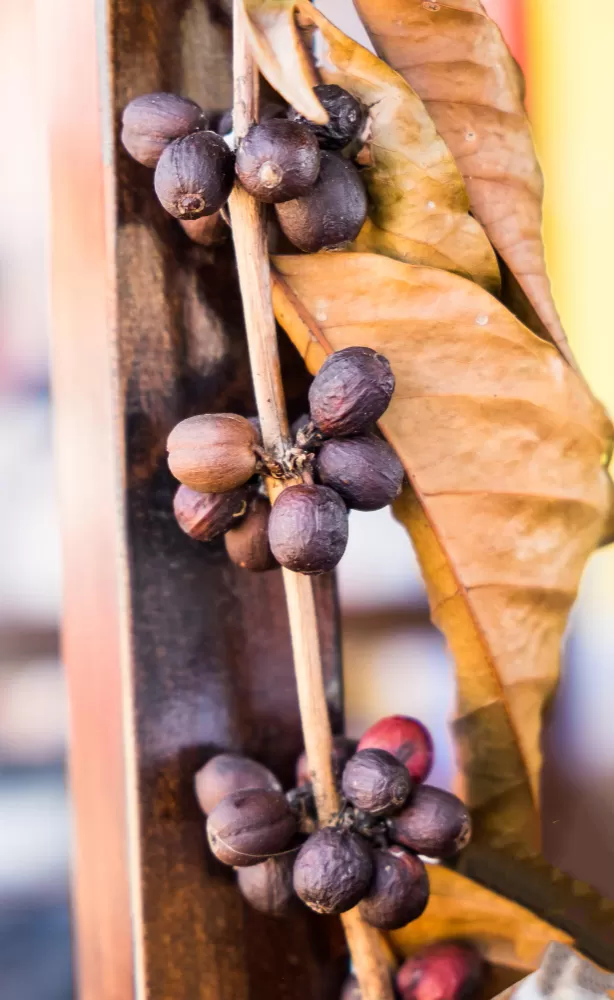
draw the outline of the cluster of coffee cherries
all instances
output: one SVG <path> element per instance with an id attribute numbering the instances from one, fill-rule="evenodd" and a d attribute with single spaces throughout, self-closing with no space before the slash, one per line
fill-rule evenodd
<path id="1" fill-rule="evenodd" d="M 164 209 L 182 222 L 187 233 L 198 242 L 212 244 L 220 230 L 218 214 L 224 207 L 237 177 L 243 187 L 260 202 L 274 205 L 278 223 L 289 242 L 305 253 L 342 247 L 357 237 L 367 215 L 367 196 L 357 168 L 347 154 L 357 153 L 366 120 L 366 110 L 351 94 L 336 85 L 319 85 L 314 90 L 329 116 L 327 125 L 318 125 L 300 116 L 293 108 L 269 107 L 235 149 L 230 113 L 209 115 L 193 101 L 166 92 L 139 96 L 126 107 L 123 114 L 122 143 L 137 162 L 155 168 L 154 183 L 155 192 Z"/>
<path id="2" fill-rule="evenodd" d="M 401 928 L 421 915 L 428 901 L 429 887 L 424 860 L 453 857 L 470 838 L 470 821 L 466 808 L 458 798 L 444 790 L 423 783 L 432 766 L 433 746 L 429 731 L 417 720 L 400 715 L 381 719 L 364 734 L 358 744 L 344 737 L 335 738 L 332 763 L 342 800 L 341 810 L 331 825 L 318 828 L 307 760 L 303 754 L 297 764 L 297 787 L 285 795 L 274 774 L 258 762 L 233 754 L 216 755 L 197 774 L 195 784 L 198 801 L 207 817 L 207 838 L 213 854 L 222 862 L 237 869 L 239 890 L 257 910 L 274 915 L 284 915 L 297 898 L 319 914 L 339 914 L 359 905 L 363 918 L 375 928 L 389 930 Z"/>
<path id="3" fill-rule="evenodd" d="M 480 953 L 474 945 L 467 941 L 455 940 L 442 940 L 425 947 L 406 960 L 397 971 L 395 978 L 395 993 L 399 1000 L 472 1000 L 484 981 L 485 964 Z M 361 993 L 355 976 L 350 976 L 344 986 L 340 1000 L 361 1000 Z"/>
<path id="4" fill-rule="evenodd" d="M 229 558 L 238 565 L 256 572 L 280 565 L 299 573 L 316 574 L 332 570 L 342 557 L 348 538 L 348 508 L 369 511 L 385 507 L 401 492 L 404 469 L 392 448 L 374 431 L 374 423 L 388 407 L 394 388 L 394 378 L 387 359 L 368 348 L 350 347 L 329 356 L 313 380 L 309 392 L 310 415 L 298 423 L 293 446 L 281 460 L 267 455 L 263 450 L 257 421 L 234 414 L 209 414 L 186 418 L 173 429 L 168 440 L 168 467 L 181 484 L 175 496 L 174 509 L 178 525 L 194 539 L 207 542 L 224 533 Z M 279 494 L 271 509 L 263 484 L 262 475 L 302 478 L 302 483 L 289 486 Z"/>

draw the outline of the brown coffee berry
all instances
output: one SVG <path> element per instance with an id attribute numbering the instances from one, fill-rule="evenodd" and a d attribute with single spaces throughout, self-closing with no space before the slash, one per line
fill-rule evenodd
<path id="1" fill-rule="evenodd" d="M 131 101 L 123 111 L 121 142 L 133 158 L 147 167 L 155 167 L 162 153 L 171 142 L 198 130 L 208 129 L 208 116 L 195 102 L 173 94 L 160 92 L 140 96 Z"/>
<path id="2" fill-rule="evenodd" d="M 251 127 L 242 140 L 236 154 L 235 170 L 243 187 L 254 197 L 265 203 L 278 203 L 302 196 L 311 189 L 319 173 L 320 161 L 320 150 L 315 136 L 303 125 L 284 119 L 273 119 Z"/>
<path id="3" fill-rule="evenodd" d="M 351 162 L 324 150 L 321 155 L 319 176 L 307 195 L 276 205 L 275 209 L 282 230 L 288 239 L 299 249 L 309 254 L 325 249 L 336 249 L 344 246 L 356 238 L 366 218 L 367 212 L 367 196 L 357 169 Z"/>
<path id="4" fill-rule="evenodd" d="M 213 131 L 200 131 L 174 141 L 164 150 L 158 162 L 154 177 L 154 187 L 161 204 L 170 214 L 179 219 L 192 220 L 216 213 L 227 200 L 231 192 L 234 180 L 234 157 L 223 139 Z"/>
<path id="5" fill-rule="evenodd" d="M 253 448 L 257 442 L 257 432 L 247 419 L 239 415 L 222 413 L 193 416 L 182 421 L 172 430 L 167 442 L 169 467 L 174 476 L 182 483 L 202 493 L 213 493 L 226 492 L 244 484 L 256 471 L 257 458 Z"/>
<path id="6" fill-rule="evenodd" d="M 348 520 L 347 509 L 342 499 L 332 490 L 324 486 L 296 485 L 287 488 L 277 498 L 273 506 L 269 522 L 269 539 L 273 555 L 281 565 L 296 572 L 307 574 L 318 574 L 332 570 L 338 563 L 346 548 L 348 536 Z"/>
<path id="7" fill-rule="evenodd" d="M 294 888 L 296 893 L 305 904 L 318 913 L 329 914 L 339 914 L 352 908 L 363 898 L 371 880 L 373 867 L 369 845 L 362 837 L 353 832 L 329 828 L 324 828 L 311 835 L 299 851 L 294 867 Z"/>
<path id="8" fill-rule="evenodd" d="M 390 817 L 387 822 L 391 840 L 429 858 L 444 859 L 454 855 L 469 843 L 471 832 L 471 824 L 468 811 L 460 799 L 447 791 L 428 785 L 421 785 L 416 788 L 407 805 L 398 815 Z"/>
<path id="9" fill-rule="evenodd" d="M 321 84 L 314 87 L 314 92 L 329 115 L 329 121 L 323 125 L 309 121 L 292 108 L 288 112 L 288 118 L 305 125 L 313 132 L 322 148 L 330 150 L 340 150 L 360 135 L 366 120 L 366 109 L 347 91 L 336 85 Z"/>
<path id="10" fill-rule="evenodd" d="M 207 835 L 210 848 L 216 857 L 225 864 L 240 867 L 259 864 L 269 856 L 283 852 L 297 831 L 297 822 L 282 792 L 264 788 L 253 788 L 233 792 L 222 800 L 210 813 L 207 820 Z"/>
<path id="11" fill-rule="evenodd" d="M 438 942 L 428 946 L 406 960 L 397 973 L 396 983 L 401 1000 L 469 1000 L 476 995 L 484 980 L 485 964 L 478 950 L 468 942 L 451 940 Z"/>
<path id="12" fill-rule="evenodd" d="M 393 754 L 407 769 L 413 782 L 422 783 L 431 771 L 434 757 L 433 740 L 427 728 L 418 719 L 400 715 L 395 715 L 380 719 L 365 732 L 358 743 L 358 750 L 374 747 L 384 749 Z"/>
<path id="13" fill-rule="evenodd" d="M 333 744 L 331 756 L 331 763 L 336 783 L 340 785 L 343 770 L 348 760 L 352 757 L 356 750 L 356 741 L 342 735 L 333 736 Z M 312 779 L 306 754 L 304 750 L 296 762 L 296 783 L 299 788 L 306 785 L 311 784 Z"/>
<path id="14" fill-rule="evenodd" d="M 240 521 L 248 508 L 248 491 L 241 487 L 224 493 L 202 493 L 181 484 L 175 495 L 173 505 L 176 520 L 180 528 L 193 539 L 203 542 L 211 541 Z"/>
<path id="15" fill-rule="evenodd" d="M 312 420 L 322 432 L 333 437 L 360 434 L 383 415 L 389 404 L 394 390 L 395 380 L 389 363 L 385 357 L 366 347 L 349 347 L 331 354 L 325 361 L 312 381 L 309 391 L 309 401 Z"/>
<path id="16" fill-rule="evenodd" d="M 334 489 L 350 508 L 365 511 L 373 511 L 388 506 L 400 493 L 404 475 L 403 467 L 393 449 L 377 435 L 361 436 L 330 440 L 324 442 L 318 452 L 316 462 L 316 470 L 319 482 Z"/>
<path id="17" fill-rule="evenodd" d="M 256 788 L 281 791 L 281 785 L 273 773 L 261 763 L 241 755 L 232 753 L 222 753 L 213 757 L 196 773 L 194 781 L 196 796 L 201 809 L 208 816 L 221 801 L 233 792 Z"/>
<path id="18" fill-rule="evenodd" d="M 393 756 L 386 751 L 377 749 L 366 749 L 358 752 L 349 760 L 344 769 L 342 777 L 342 788 L 344 796 L 358 809 L 375 816 L 382 816 L 399 810 L 408 798 L 411 786 L 410 777 L 405 767 Z"/>
<path id="19" fill-rule="evenodd" d="M 383 930 L 395 930 L 405 926 L 423 913 L 429 898 L 429 884 L 425 866 L 419 858 L 399 847 L 393 846 L 373 850 L 374 875 L 367 894 L 360 903 L 360 911 L 364 919 L 373 926 Z"/>
<path id="20" fill-rule="evenodd" d="M 293 866 L 296 855 L 294 851 L 273 857 L 255 866 L 239 868 L 237 872 L 237 882 L 242 895 L 253 908 L 262 913 L 278 917 L 287 915 L 296 899 L 293 886 Z"/>
<path id="21" fill-rule="evenodd" d="M 230 235 L 230 229 L 219 210 L 212 215 L 205 216 L 192 220 L 184 219 L 179 221 L 186 234 L 193 242 L 206 247 L 218 246 L 226 241 Z"/>
<path id="22" fill-rule="evenodd" d="M 278 566 L 269 544 L 268 528 L 271 508 L 268 499 L 262 495 L 256 494 L 250 498 L 245 516 L 226 533 L 224 541 L 229 558 L 239 567 L 255 572 L 265 572 Z"/>

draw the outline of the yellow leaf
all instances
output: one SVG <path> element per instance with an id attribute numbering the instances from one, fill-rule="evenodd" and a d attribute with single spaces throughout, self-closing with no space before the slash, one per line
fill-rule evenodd
<path id="1" fill-rule="evenodd" d="M 304 357 L 311 357 L 312 371 L 327 351 L 353 345 L 374 347 L 389 359 L 396 378 L 396 391 L 380 426 L 401 458 L 414 494 L 407 489 L 396 510 L 410 531 L 422 565 L 434 620 L 444 632 L 456 660 L 459 705 L 454 726 L 467 800 L 474 818 L 475 839 L 520 856 L 534 851 L 537 833 L 541 714 L 558 678 L 560 642 L 585 562 L 602 535 L 610 492 L 601 462 L 612 428 L 601 407 L 553 347 L 530 332 L 505 307 L 476 284 L 442 270 L 412 266 L 374 254 L 335 254 L 274 258 L 278 275 L 274 297 L 277 316 Z"/>
<path id="2" fill-rule="evenodd" d="M 328 122 L 328 115 L 313 92 L 313 87 L 319 82 L 310 57 L 304 46 L 296 20 L 296 12 L 300 5 L 296 0 L 244 0 L 244 8 L 250 45 L 261 73 L 281 96 L 304 116 L 315 122 L 324 123 Z"/>
<path id="3" fill-rule="evenodd" d="M 462 177 L 447 147 L 439 135 L 421 100 L 400 75 L 333 25 L 313 7 L 308 15 L 321 32 L 323 47 L 318 66 L 322 78 L 326 83 L 340 85 L 370 109 L 367 143 L 370 163 L 361 173 L 367 187 L 370 203 L 369 218 L 352 249 L 381 253 L 409 263 L 440 267 L 469 277 L 496 293 L 501 285 L 496 256 L 482 227 L 469 213 L 469 201 Z"/>
<path id="4" fill-rule="evenodd" d="M 440 865 L 430 865 L 428 869 L 430 888 L 429 902 L 423 916 L 399 931 L 389 935 L 390 942 L 397 955 L 405 957 L 438 939 L 453 938 L 466 938 L 473 941 L 490 963 L 530 971 L 538 967 L 546 948 L 550 942 L 573 943 L 569 935 L 536 916 L 531 911 L 452 870 Z"/>
<path id="5" fill-rule="evenodd" d="M 541 233 L 543 183 L 524 106 L 523 80 L 496 24 L 489 18 L 479 0 L 448 0 L 444 3 L 427 3 L 422 0 L 356 0 L 356 6 L 378 53 L 402 73 L 423 101 L 464 176 L 473 213 L 485 228 L 492 243 L 511 272 L 510 302 L 526 324 L 554 341 L 565 358 L 573 364 L 571 352 L 555 308 L 546 271 Z"/>

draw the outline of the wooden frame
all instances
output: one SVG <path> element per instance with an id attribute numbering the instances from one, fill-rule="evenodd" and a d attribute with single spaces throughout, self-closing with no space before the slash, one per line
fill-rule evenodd
<path id="1" fill-rule="evenodd" d="M 74 898 L 79 1000 L 245 1000 L 336 996 L 346 961 L 337 923 L 319 920 L 307 911 L 276 925 L 243 906 L 231 879 L 205 852 L 202 820 L 192 793 L 192 775 L 216 747 L 242 748 L 271 764 L 288 783 L 301 739 L 284 598 L 278 572 L 255 578 L 228 565 L 223 547 L 193 544 L 175 526 L 170 508 L 174 486 L 165 466 L 165 438 L 172 425 L 191 411 L 213 409 L 251 410 L 251 392 L 231 247 L 213 253 L 193 245 L 154 202 L 151 172 L 129 161 L 115 142 L 120 109 L 135 93 L 173 89 L 209 105 L 225 106 L 230 98 L 229 35 L 223 12 L 198 0 L 125 3 L 120 0 L 60 0 L 54 5 L 38 3 L 42 77 L 48 101 L 51 159 L 53 374 L 65 584 L 63 639 L 71 711 L 70 776 L 74 815 Z M 323 649 L 333 722 L 340 724 L 341 693 L 334 593 L 330 580 L 317 587 Z M 294 368 L 290 350 L 286 381 L 294 411 L 301 406 L 305 386 L 301 363 Z"/>

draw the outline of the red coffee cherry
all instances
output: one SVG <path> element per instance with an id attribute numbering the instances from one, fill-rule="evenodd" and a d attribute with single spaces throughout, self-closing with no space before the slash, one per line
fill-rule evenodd
<path id="1" fill-rule="evenodd" d="M 296 893 L 305 904 L 318 913 L 329 914 L 339 914 L 352 908 L 363 898 L 371 880 L 373 869 L 370 849 L 366 841 L 356 833 L 329 828 L 325 828 L 311 835 L 299 851 L 294 867 L 294 888 Z"/>
<path id="2" fill-rule="evenodd" d="M 333 744 L 331 760 L 333 771 L 337 784 L 340 784 L 343 770 L 347 762 L 355 752 L 357 747 L 356 741 L 342 735 L 333 736 Z M 298 787 L 310 784 L 312 779 L 309 769 L 306 753 L 304 751 L 297 760 L 296 769 L 296 782 Z"/>
<path id="3" fill-rule="evenodd" d="M 273 773 L 266 767 L 260 763 L 244 756 L 232 753 L 222 753 L 211 758 L 196 774 L 194 779 L 196 795 L 200 806 L 205 814 L 210 814 L 222 800 L 232 793 L 250 788 L 261 788 L 281 792 L 281 785 Z"/>
<path id="4" fill-rule="evenodd" d="M 255 866 L 239 868 L 237 872 L 237 882 L 242 895 L 253 908 L 262 913 L 278 917 L 287 915 L 296 899 L 293 886 L 293 866 L 296 855 L 294 851 L 273 857 Z"/>
<path id="5" fill-rule="evenodd" d="M 199 105 L 192 101 L 174 94 L 158 92 L 139 96 L 129 103 L 124 110 L 122 117 L 122 143 L 130 155 L 139 162 L 148 167 L 155 167 L 164 149 L 173 141 L 198 130 L 208 129 L 208 116 Z"/>
<path id="6" fill-rule="evenodd" d="M 404 470 L 395 452 L 387 443 L 375 435 L 367 436 L 362 435 L 348 438 L 332 438 L 323 443 L 317 454 L 316 469 L 319 482 L 335 490 L 350 508 L 365 511 L 374 511 L 387 506 L 400 494 L 404 476 Z"/>
<path id="7" fill-rule="evenodd" d="M 283 852 L 297 831 L 297 822 L 282 792 L 260 788 L 252 788 L 231 793 L 220 802 L 207 817 L 207 833 L 209 845 L 216 858 L 225 864 L 239 867 L 259 864 L 269 856 Z"/>
<path id="8" fill-rule="evenodd" d="M 390 365 L 386 358 L 369 348 L 351 347 L 335 352 L 327 358 L 314 378 L 309 390 L 310 417 L 323 433 L 334 437 L 360 434 L 381 417 L 389 405 L 394 389 L 395 382 Z"/>
<path id="9" fill-rule="evenodd" d="M 365 749 L 356 753 L 345 766 L 342 778 L 342 788 L 344 796 L 358 809 L 375 816 L 382 816 L 396 811 L 402 807 L 408 797 L 411 786 L 411 780 L 405 767 L 393 756 L 386 751 L 378 749 Z"/>
<path id="10" fill-rule="evenodd" d="M 468 1000 L 476 994 L 483 981 L 485 969 L 484 961 L 475 947 L 468 942 L 454 941 L 443 941 L 428 946 L 404 962 L 397 975 L 396 982 L 401 1000 Z"/>
<path id="11" fill-rule="evenodd" d="M 454 855 L 469 843 L 471 832 L 471 823 L 468 811 L 460 799 L 447 791 L 428 785 L 421 785 L 416 788 L 405 808 L 398 815 L 390 817 L 387 822 L 391 840 L 429 858 L 444 859 Z"/>
<path id="12" fill-rule="evenodd" d="M 233 524 L 237 524 L 246 513 L 248 504 L 248 492 L 242 487 L 223 493 L 201 493 L 181 484 L 175 495 L 173 505 L 175 517 L 180 528 L 193 539 L 203 542 L 211 541 L 228 530 Z"/>
<path id="13" fill-rule="evenodd" d="M 274 556 L 281 565 L 293 571 L 308 574 L 318 574 L 332 570 L 339 562 L 346 548 L 348 536 L 348 518 L 347 509 L 342 499 L 332 490 L 324 486 L 294 485 L 284 490 L 274 502 L 269 521 L 269 542 Z"/>
<path id="14" fill-rule="evenodd" d="M 211 215 L 218 211 L 228 199 L 234 183 L 234 157 L 224 140 L 213 131 L 199 131 L 174 141 L 167 146 L 160 157 L 154 174 L 154 186 L 157 197 L 167 212 L 181 220 L 192 220 Z"/>
<path id="15" fill-rule="evenodd" d="M 368 729 L 361 738 L 358 745 L 359 750 L 375 747 L 387 750 L 405 765 L 414 783 L 423 782 L 431 771 L 434 754 L 432 737 L 424 725 L 414 718 L 400 715 L 395 715 L 381 719 Z"/>
<path id="16" fill-rule="evenodd" d="M 245 516 L 235 526 L 231 525 L 225 536 L 225 544 L 229 559 L 239 567 L 255 572 L 264 572 L 279 566 L 270 549 L 268 529 L 271 507 L 267 498 L 257 494 L 250 498 Z"/>
<path id="17" fill-rule="evenodd" d="M 235 168 L 242 185 L 252 196 L 265 203 L 276 203 L 288 201 L 306 194 L 313 186 L 318 176 L 320 165 L 320 152 L 317 140 L 310 130 L 303 125 L 284 119 L 272 119 L 265 122 L 252 126 L 241 142 L 237 151 Z"/>
<path id="18" fill-rule="evenodd" d="M 429 884 L 425 866 L 419 858 L 397 846 L 376 849 L 373 853 L 374 875 L 367 894 L 360 903 L 360 911 L 365 920 L 373 926 L 383 930 L 394 930 L 405 926 L 423 913 L 429 899 Z"/>

